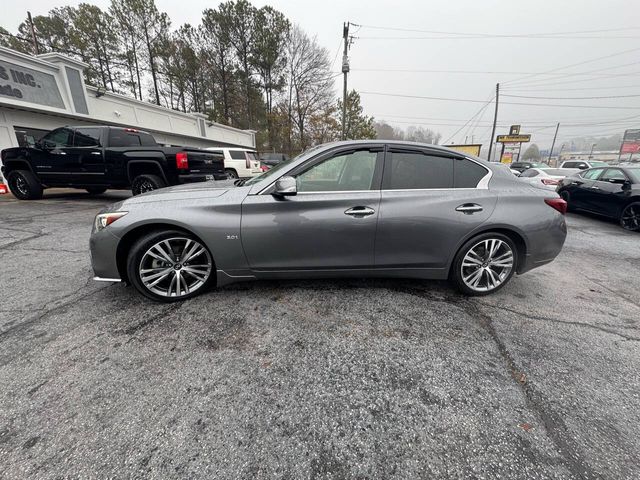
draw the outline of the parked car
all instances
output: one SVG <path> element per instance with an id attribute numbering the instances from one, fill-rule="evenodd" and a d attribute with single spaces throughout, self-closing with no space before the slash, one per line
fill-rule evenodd
<path id="1" fill-rule="evenodd" d="M 270 168 L 280 163 L 285 162 L 289 160 L 289 156 L 283 153 L 263 153 L 260 157 L 261 164 L 266 165 Z"/>
<path id="2" fill-rule="evenodd" d="M 567 203 L 569 208 L 573 210 L 584 210 L 618 220 L 622 227 L 631 231 L 640 231 L 640 166 L 631 166 L 629 167 L 611 167 L 607 168 L 599 167 L 588 169 L 567 177 L 560 182 L 557 190 L 560 195 Z"/>
<path id="3" fill-rule="evenodd" d="M 521 173 L 528 169 L 533 168 L 544 168 L 548 167 L 548 165 L 543 163 L 537 162 L 528 162 L 524 161 L 526 162 L 515 162 L 510 165 L 510 169 L 518 171 Z"/>
<path id="4" fill-rule="evenodd" d="M 504 286 L 516 272 L 520 274 L 552 261 L 559 253 L 566 237 L 565 202 L 554 192 L 525 187 L 504 168 L 446 148 L 426 144 L 366 140 L 329 143 L 310 150 L 249 180 L 232 182 L 212 182 L 169 188 L 114 204 L 97 215 L 90 241 L 93 267 L 97 280 L 128 281 L 147 297 L 164 302 L 189 298 L 212 286 L 250 279 L 333 277 L 403 277 L 452 280 L 459 290 L 468 295 L 486 295 Z"/>
<path id="5" fill-rule="evenodd" d="M 574 169 L 539 168 L 530 168 L 521 173 L 518 177 L 521 181 L 537 187 L 555 191 L 560 181 L 567 176 L 579 171 L 580 170 Z"/>
<path id="6" fill-rule="evenodd" d="M 227 173 L 227 178 L 235 179 L 242 178 L 249 178 L 263 173 L 257 154 L 254 150 L 239 148 L 233 148 L 211 147 L 206 149 L 208 150 L 223 155 L 224 159 L 225 172 Z"/>
<path id="7" fill-rule="evenodd" d="M 595 167 L 607 167 L 608 165 L 606 162 L 589 160 L 590 161 L 574 160 L 563 161 L 559 168 L 570 168 L 575 169 L 584 170 Z"/>
<path id="8" fill-rule="evenodd" d="M 221 155 L 195 148 L 159 146 L 151 134 L 134 129 L 104 126 L 88 127 L 71 127 L 67 126 L 50 131 L 32 147 L 18 147 L 5 149 L 0 153 L 3 164 L 2 171 L 6 178 L 10 189 L 16 198 L 26 200 L 41 198 L 44 189 L 51 187 L 68 187 L 85 189 L 92 194 L 99 194 L 109 189 L 131 189 L 134 195 L 173 185 L 226 178 Z"/>

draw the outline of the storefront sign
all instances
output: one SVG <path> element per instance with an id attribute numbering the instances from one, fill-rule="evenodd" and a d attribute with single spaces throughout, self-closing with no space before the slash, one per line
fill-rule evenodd
<path id="1" fill-rule="evenodd" d="M 27 102 L 58 108 L 65 108 L 61 95 L 53 75 L 28 68 L 0 60 L 0 98 L 10 98 Z"/>

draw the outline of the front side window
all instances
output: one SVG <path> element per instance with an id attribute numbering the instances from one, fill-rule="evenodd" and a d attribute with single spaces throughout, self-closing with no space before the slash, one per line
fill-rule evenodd
<path id="1" fill-rule="evenodd" d="M 454 188 L 454 158 L 434 156 L 418 152 L 391 152 L 391 162 L 385 166 L 383 188 L 389 190 L 422 189 L 435 189 Z"/>
<path id="2" fill-rule="evenodd" d="M 54 148 L 69 147 L 72 143 L 73 131 L 68 128 L 60 128 L 50 132 L 42 138 L 41 142 L 47 147 Z"/>
<path id="3" fill-rule="evenodd" d="M 370 190 L 372 186 L 377 158 L 377 153 L 368 151 L 357 151 L 332 157 L 317 164 L 296 176 L 297 188 L 298 192 L 339 191 L 351 191 Z"/>
<path id="4" fill-rule="evenodd" d="M 619 169 L 613 169 L 609 168 L 605 172 L 599 180 L 602 181 L 608 181 L 612 180 L 616 181 L 620 181 L 624 182 L 627 179 L 624 173 Z"/>
<path id="5" fill-rule="evenodd" d="M 605 169 L 601 168 L 594 168 L 596 169 L 591 169 L 586 171 L 583 175 L 583 178 L 590 180 L 594 180 L 598 178 L 603 171 Z"/>
<path id="6" fill-rule="evenodd" d="M 80 128 L 75 130 L 73 145 L 75 147 L 100 147 L 100 129 L 94 128 Z"/>

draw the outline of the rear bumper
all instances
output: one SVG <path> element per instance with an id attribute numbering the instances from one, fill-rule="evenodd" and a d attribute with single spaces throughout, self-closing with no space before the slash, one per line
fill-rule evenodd
<path id="1" fill-rule="evenodd" d="M 563 248 L 567 233 L 567 226 L 563 215 L 557 214 L 548 227 L 529 234 L 528 249 L 524 257 L 524 261 L 518 266 L 517 273 L 521 274 L 551 262 L 556 258 Z"/>
<path id="2" fill-rule="evenodd" d="M 210 181 L 212 176 L 214 180 L 225 180 L 228 178 L 226 172 L 213 172 L 209 173 L 188 174 L 178 175 L 178 183 L 183 184 Z"/>

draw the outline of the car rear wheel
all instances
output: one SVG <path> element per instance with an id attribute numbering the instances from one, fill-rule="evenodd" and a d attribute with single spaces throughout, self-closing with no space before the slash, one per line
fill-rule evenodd
<path id="1" fill-rule="evenodd" d="M 208 249 L 198 240 L 193 236 L 183 231 L 165 231 L 161 232 L 153 232 L 139 239 L 132 248 L 127 259 L 127 269 L 128 277 L 136 289 L 144 295 L 156 301 L 169 302 L 187 299 L 199 294 L 215 282 L 215 271 L 212 257 Z"/>
<path id="2" fill-rule="evenodd" d="M 106 192 L 107 189 L 106 188 L 98 187 L 91 187 L 86 189 L 87 192 L 92 195 L 98 195 Z"/>
<path id="3" fill-rule="evenodd" d="M 465 243 L 455 257 L 451 274 L 451 279 L 459 290 L 464 294 L 476 296 L 490 294 L 502 288 L 512 277 L 517 265 L 517 250 L 513 241 L 508 237 L 499 233 L 488 233 L 477 236 Z"/>
<path id="4" fill-rule="evenodd" d="M 620 225 L 625 229 L 631 231 L 640 231 L 640 202 L 635 202 L 626 206 L 622 213 L 620 217 Z"/>
<path id="5" fill-rule="evenodd" d="M 155 190 L 166 187 L 166 183 L 159 176 L 150 174 L 144 174 L 138 176 L 134 178 L 131 185 L 132 192 L 134 196 L 140 194 Z"/>
<path id="6" fill-rule="evenodd" d="M 43 190 L 42 186 L 36 178 L 30 171 L 24 170 L 16 170 L 10 172 L 7 177 L 8 186 L 14 196 L 21 200 L 33 200 L 42 198 Z"/>
<path id="7" fill-rule="evenodd" d="M 225 169 L 228 179 L 237 179 L 239 178 L 238 174 L 235 170 L 231 169 Z"/>

